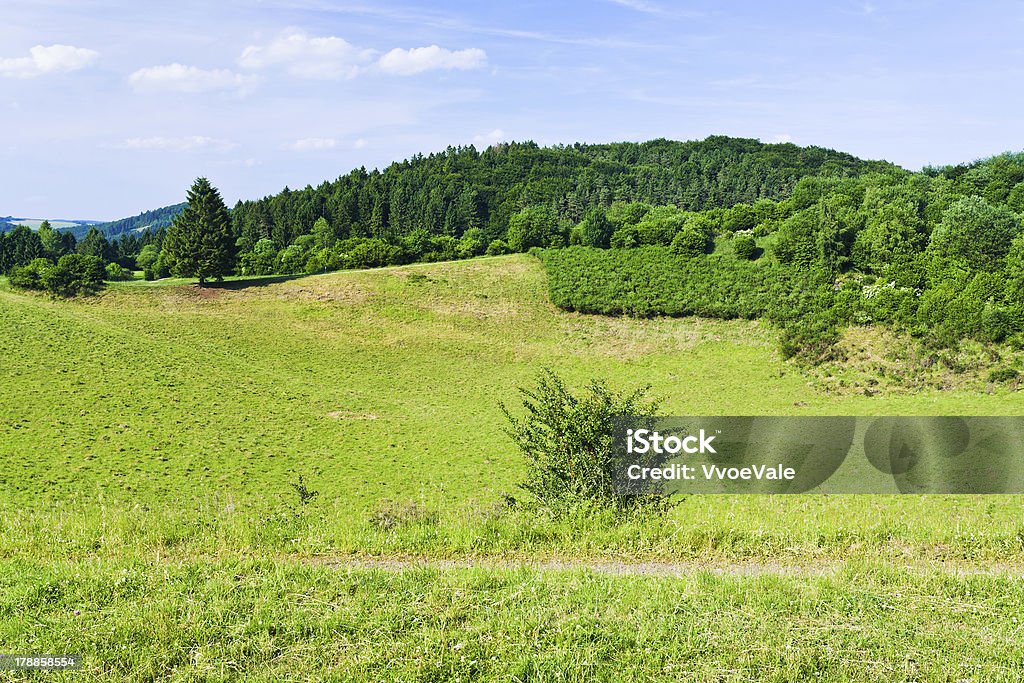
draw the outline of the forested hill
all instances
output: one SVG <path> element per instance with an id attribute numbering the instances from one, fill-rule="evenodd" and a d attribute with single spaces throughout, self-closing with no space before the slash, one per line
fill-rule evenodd
<path id="1" fill-rule="evenodd" d="M 161 228 L 169 227 L 174 219 L 185 207 L 185 202 L 144 212 L 134 216 L 91 226 L 84 226 L 70 230 L 75 235 L 76 239 L 80 239 L 88 233 L 90 228 L 95 228 L 107 238 L 115 238 L 123 234 L 134 232 L 138 233 L 148 230 L 155 232 Z"/>
<path id="2" fill-rule="evenodd" d="M 578 223 L 589 207 L 610 205 L 614 201 L 640 201 L 695 211 L 755 201 L 760 198 L 784 199 L 801 177 L 812 175 L 846 176 L 896 168 L 890 163 L 864 160 L 826 148 L 762 143 L 756 140 L 716 136 L 700 141 L 680 142 L 661 139 L 647 142 L 541 147 L 531 142 L 494 145 L 479 153 L 474 147 L 449 148 L 440 154 L 418 155 L 380 171 L 355 170 L 337 180 L 248 202 L 239 202 L 233 210 L 233 220 L 243 251 L 265 237 L 284 247 L 297 236 L 311 232 L 315 220 L 324 217 L 338 238 L 377 237 L 392 241 L 421 228 L 431 234 L 458 236 L 473 228 L 481 228 L 486 239 L 503 237 L 512 215 L 529 206 L 548 205 L 566 222 Z"/>

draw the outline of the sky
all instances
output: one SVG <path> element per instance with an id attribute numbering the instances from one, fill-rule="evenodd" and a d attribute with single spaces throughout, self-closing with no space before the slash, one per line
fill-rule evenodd
<path id="1" fill-rule="evenodd" d="M 373 167 L 459 145 L 531 140 L 544 145 L 665 138 L 685 140 L 720 134 L 827 147 L 912 168 L 958 163 L 1024 147 L 1024 2 L 670 2 L 666 0 L 584 0 L 535 2 L 274 0 L 255 1 L 4 0 L 0 9 L 0 216 L 110 220 L 181 201 L 194 178 L 206 175 L 232 203 L 338 178 L 357 166 Z"/>

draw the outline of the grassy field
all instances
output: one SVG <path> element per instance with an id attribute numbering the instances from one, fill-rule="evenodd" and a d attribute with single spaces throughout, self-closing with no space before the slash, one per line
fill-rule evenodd
<path id="1" fill-rule="evenodd" d="M 555 521 L 503 504 L 503 494 L 514 495 L 524 466 L 504 432 L 499 401 L 516 406 L 518 388 L 548 366 L 576 384 L 598 377 L 621 389 L 650 384 L 669 414 L 1021 414 L 1024 394 L 969 381 L 909 391 L 882 382 L 869 391 L 780 361 L 773 331 L 753 321 L 606 319 L 559 312 L 548 303 L 542 265 L 525 255 L 277 280 L 237 280 L 202 290 L 177 282 L 117 284 L 97 298 L 61 302 L 0 287 L 0 369 L 5 379 L 0 408 L 0 635 L 5 651 L 83 650 L 98 676 L 140 680 L 228 680 L 241 674 L 276 681 L 307 659 L 342 678 L 423 680 L 674 679 L 686 671 L 700 680 L 875 680 L 1017 680 L 1021 668 L 1020 567 L 1024 567 L 1024 499 L 1017 496 L 707 496 L 686 498 L 663 518 L 589 516 Z M 300 477 L 320 495 L 302 506 L 292 486 Z M 851 341 L 863 352 L 886 339 L 862 330 Z M 391 569 L 352 565 L 367 558 L 396 560 Z M 565 571 L 518 565 L 543 560 L 565 562 Z M 654 577 L 633 570 L 639 561 L 667 568 Z M 622 564 L 621 572 L 597 571 L 599 561 Z M 712 572 L 672 570 L 680 561 Z M 746 565 L 770 568 L 750 576 Z"/>
<path id="2" fill-rule="evenodd" d="M 1017 579 L 984 575 L 965 577 L 933 572 L 917 575 L 871 565 L 853 566 L 827 576 L 728 576 L 705 572 L 669 577 L 608 575 L 574 569 L 553 571 L 468 569 L 458 571 L 341 569 L 265 560 L 152 565 L 99 561 L 85 565 L 8 563 L 0 567 L 0 637 L 8 650 L 86 654 L 86 673 L 107 680 L 249 680 L 602 681 L 809 681 L 1017 681 L 1021 671 L 1023 584 Z M 47 680 L 80 680 L 83 672 L 46 676 Z"/>

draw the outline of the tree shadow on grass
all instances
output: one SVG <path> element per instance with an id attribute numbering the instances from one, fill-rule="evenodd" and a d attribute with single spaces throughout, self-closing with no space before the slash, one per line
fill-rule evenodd
<path id="1" fill-rule="evenodd" d="M 244 278 L 220 281 L 212 281 L 205 283 L 202 288 L 209 289 L 234 290 L 241 290 L 251 288 L 265 287 L 269 285 L 282 283 L 311 276 L 314 274 L 293 274 L 289 275 L 276 275 Z M 194 283 L 192 286 L 199 288 L 198 283 Z"/>

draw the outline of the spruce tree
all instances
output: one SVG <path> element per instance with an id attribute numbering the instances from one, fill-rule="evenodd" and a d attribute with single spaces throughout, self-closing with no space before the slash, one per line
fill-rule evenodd
<path id="1" fill-rule="evenodd" d="M 173 263 L 172 272 L 179 277 L 197 277 L 202 287 L 209 278 L 221 278 L 232 271 L 235 257 L 230 215 L 218 190 L 212 186 L 206 178 L 200 177 L 193 184 L 187 195 L 187 207 L 174 220 L 167 232 L 164 248 Z"/>

